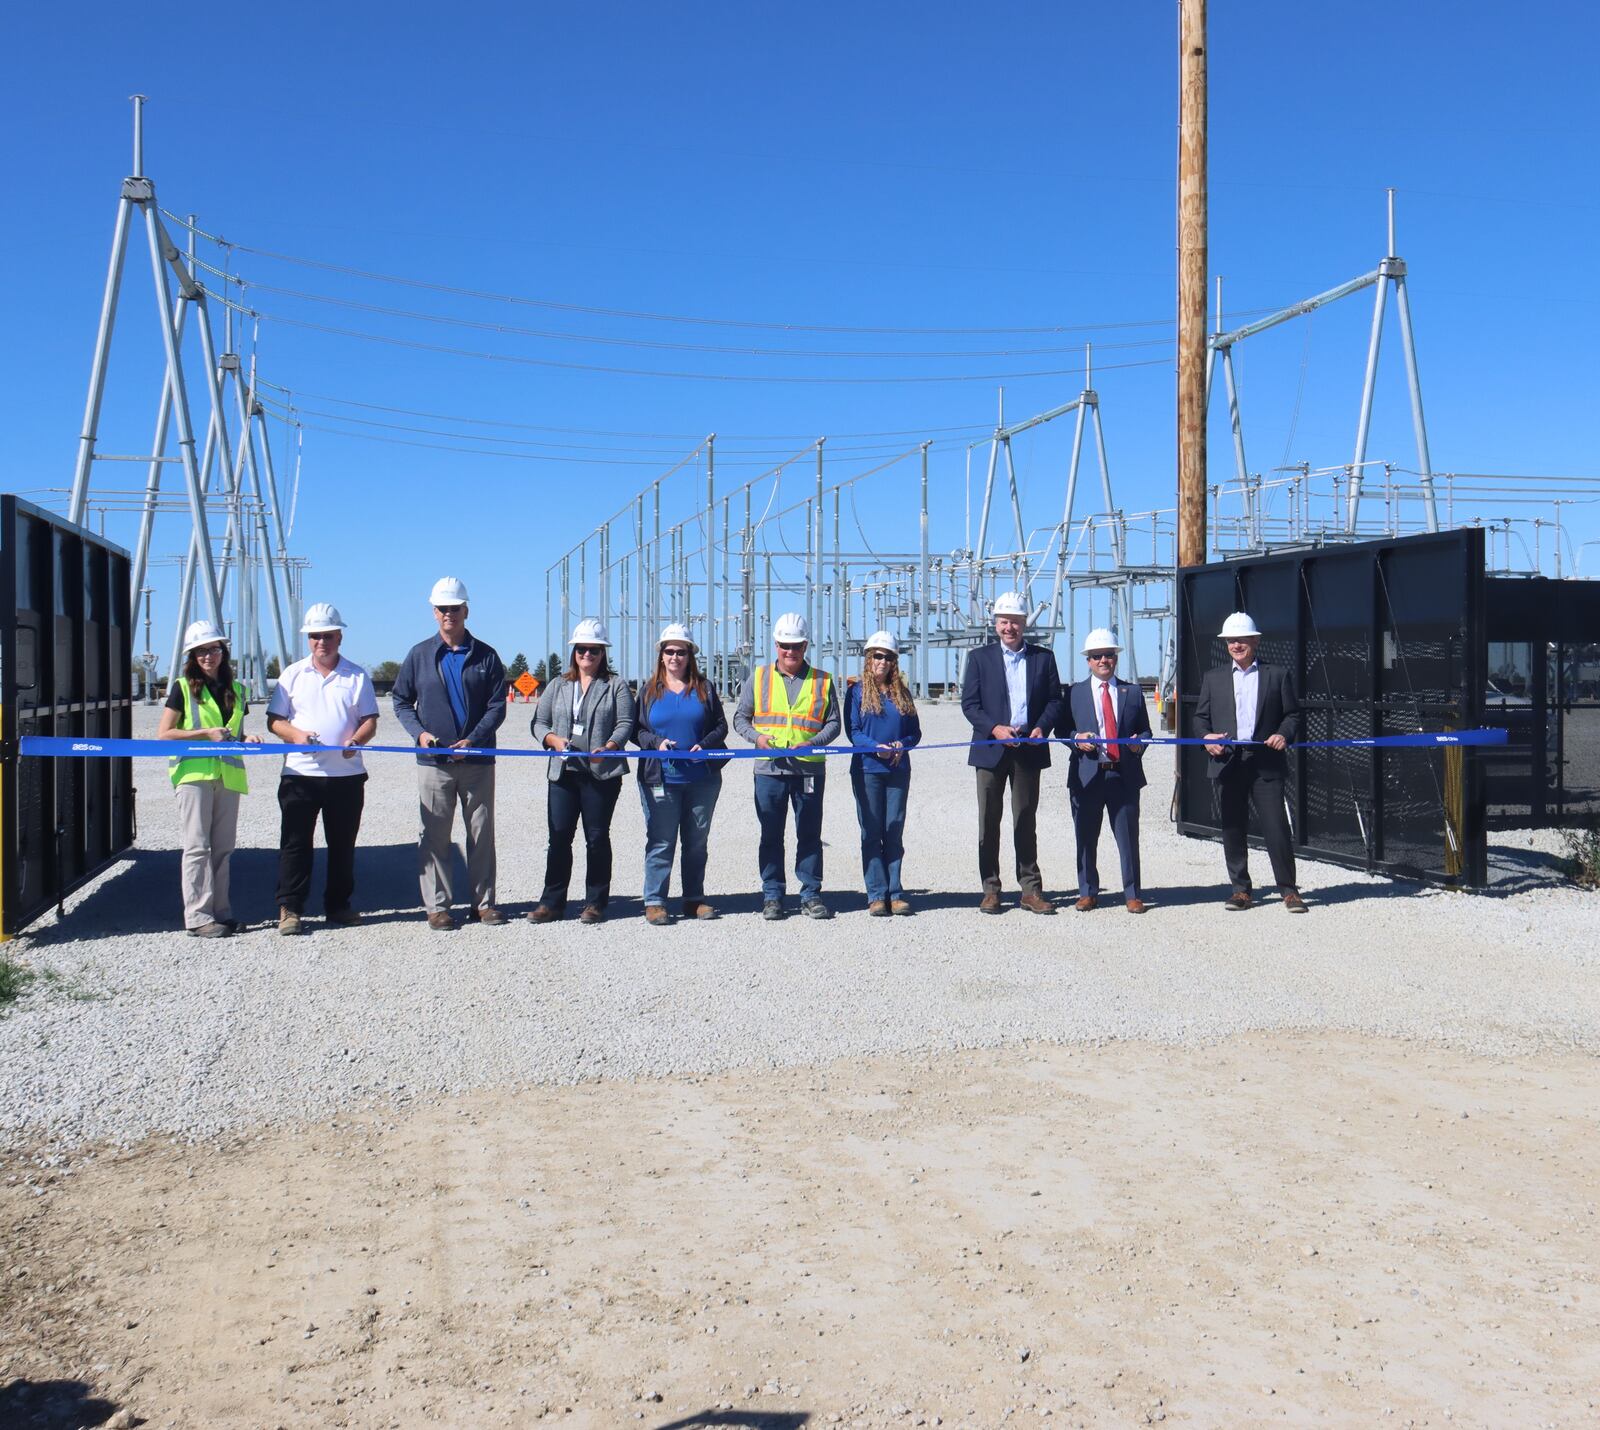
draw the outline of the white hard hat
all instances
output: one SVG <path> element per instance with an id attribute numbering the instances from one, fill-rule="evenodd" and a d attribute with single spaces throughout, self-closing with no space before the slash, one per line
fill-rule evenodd
<path id="1" fill-rule="evenodd" d="M 899 651 L 897 637 L 892 633 L 885 630 L 879 630 L 867 638 L 863 645 L 863 651 L 880 650 L 893 654 L 898 655 Z"/>
<path id="2" fill-rule="evenodd" d="M 1084 641 L 1081 653 L 1087 655 L 1092 651 L 1110 650 L 1118 653 L 1123 649 L 1110 629 L 1102 627 L 1090 631 Z"/>
<path id="3" fill-rule="evenodd" d="M 772 637 L 775 643 L 783 643 L 810 642 L 809 625 L 802 614 L 790 612 L 779 616 L 773 626 Z"/>
<path id="4" fill-rule="evenodd" d="M 227 636 L 211 620 L 200 620 L 192 623 L 184 630 L 183 653 L 187 654 L 197 647 L 220 643 L 227 645 Z"/>
<path id="5" fill-rule="evenodd" d="M 999 594 L 993 602 L 992 615 L 998 616 L 1003 615 L 1027 618 L 1028 608 L 1023 594 L 1015 591 L 1008 591 Z"/>
<path id="6" fill-rule="evenodd" d="M 686 625 L 673 621 L 662 628 L 658 640 L 658 648 L 670 642 L 686 645 L 693 652 L 697 653 L 699 648 L 693 641 Z"/>
<path id="7" fill-rule="evenodd" d="M 330 603 L 320 602 L 310 606 L 305 612 L 300 633 L 306 635 L 334 630 L 342 631 L 347 628 L 338 609 Z"/>
<path id="8" fill-rule="evenodd" d="M 438 580 L 433 586 L 429 599 L 429 604 L 435 606 L 463 605 L 468 603 L 468 592 L 464 584 L 458 577 L 447 576 Z"/>
<path id="9" fill-rule="evenodd" d="M 609 647 L 611 643 L 605 628 L 596 618 L 583 618 L 577 622 L 573 628 L 568 642 L 569 646 L 584 645 L 596 645 Z"/>
<path id="10" fill-rule="evenodd" d="M 1236 611 L 1228 616 L 1223 622 L 1219 637 L 1224 640 L 1251 637 L 1259 637 L 1261 634 L 1250 615 L 1241 611 Z"/>

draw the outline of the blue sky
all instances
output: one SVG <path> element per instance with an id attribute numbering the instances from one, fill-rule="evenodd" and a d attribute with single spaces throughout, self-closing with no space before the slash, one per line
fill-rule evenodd
<path id="1" fill-rule="evenodd" d="M 164 20 L 109 4 L 28 12 L 5 27 L 15 221 L 6 229 L 7 488 L 43 497 L 69 483 L 119 182 L 129 164 L 128 93 L 148 94 L 146 164 L 162 203 L 246 248 L 550 303 L 775 325 L 675 323 L 497 302 L 378 282 L 235 249 L 226 265 L 252 283 L 261 377 L 297 393 L 307 427 L 293 549 L 313 561 L 305 595 L 341 606 L 357 659 L 397 658 L 428 631 L 427 587 L 449 571 L 473 588 L 474 629 L 509 654 L 543 644 L 545 565 L 713 430 L 720 478 L 742 480 L 827 433 L 831 480 L 917 443 L 934 436 L 934 550 L 964 541 L 963 446 L 993 423 L 997 382 L 976 374 L 1056 371 L 1005 381 L 1008 416 L 1039 412 L 1078 394 L 1083 339 L 1092 338 L 1116 499 L 1128 511 L 1172 505 L 1176 5 L 1135 0 L 1119 7 L 965 5 L 308 7 Z M 1408 259 L 1433 462 L 1438 471 L 1597 476 L 1596 108 L 1591 70 L 1600 24 L 1590 7 L 1362 3 L 1211 5 L 1211 261 L 1231 315 L 1277 308 L 1373 268 L 1384 251 L 1384 188 L 1399 189 L 1399 253 Z M 1244 346 L 1240 369 L 1251 469 L 1349 461 L 1371 303 L 1366 293 Z M 101 451 L 146 449 L 160 383 L 147 255 L 132 249 L 101 432 Z M 914 460 L 861 484 L 855 512 L 874 548 L 915 548 Z M 1058 423 L 1016 446 L 1030 527 L 1059 521 L 1068 431 Z M 1414 466 L 1410 423 L 1391 314 L 1369 455 Z M 490 361 L 312 331 L 285 318 L 522 360 Z M 1008 334 L 816 333 L 781 327 L 1060 329 Z M 472 328 L 313 302 L 270 287 L 488 325 Z M 170 645 L 173 569 L 156 568 L 156 648 Z M 187 526 L 176 514 L 157 525 L 156 556 L 179 551 Z M 1210 471 L 1225 478 L 1231 451 L 1214 403 Z M 104 463 L 95 489 L 136 486 L 143 468 Z M 1573 544 L 1600 536 L 1591 508 L 1572 507 Z M 485 431 L 528 444 L 468 454 Z M 107 533 L 131 544 L 133 518 L 109 513 Z M 705 347 L 803 351 L 807 356 L 700 351 Z M 973 378 L 946 382 L 860 381 L 912 375 Z M 695 479 L 670 483 L 686 516 Z"/>

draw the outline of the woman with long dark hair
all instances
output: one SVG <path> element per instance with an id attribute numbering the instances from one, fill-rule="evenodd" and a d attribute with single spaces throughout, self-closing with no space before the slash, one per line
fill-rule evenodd
<path id="1" fill-rule="evenodd" d="M 603 921 L 609 900 L 612 865 L 610 826 L 627 761 L 606 754 L 624 748 L 635 732 L 636 700 L 626 682 L 609 670 L 607 632 L 598 620 L 586 618 L 576 623 L 570 638 L 571 659 L 565 675 L 550 680 L 541 693 L 531 727 L 542 747 L 565 754 L 565 758 L 547 760 L 548 793 L 547 804 L 548 843 L 545 882 L 538 906 L 525 917 L 540 924 L 564 918 L 572 869 L 572 844 L 581 819 L 586 846 L 585 901 L 579 921 L 590 924 Z"/>
<path id="2" fill-rule="evenodd" d="M 864 643 L 862 673 L 847 689 L 844 719 L 849 742 L 864 751 L 851 757 L 851 776 L 861 833 L 863 870 L 871 916 L 906 915 L 913 913 L 902 888 L 903 839 L 911 771 L 908 751 L 921 741 L 922 733 L 915 702 L 898 665 L 898 642 L 892 633 L 878 630 Z"/>
<path id="3" fill-rule="evenodd" d="M 681 844 L 681 905 L 684 918 L 710 919 L 717 911 L 703 899 L 709 828 L 721 787 L 721 761 L 662 758 L 639 760 L 639 788 L 646 824 L 646 849 L 643 899 L 647 923 L 660 926 L 671 922 L 666 906 L 675 850 Z M 717 688 L 698 670 L 697 649 L 683 624 L 670 623 L 660 632 L 656 669 L 640 694 L 637 742 L 641 749 L 699 751 L 726 748 L 727 722 Z"/>
<path id="4" fill-rule="evenodd" d="M 239 756 L 185 757 L 169 761 L 179 810 L 182 835 L 181 867 L 185 925 L 190 937 L 226 937 L 238 928 L 231 911 L 230 860 L 235 846 L 239 799 L 248 789 L 244 761 Z M 259 736 L 243 736 L 242 723 L 248 708 L 245 688 L 235 680 L 225 636 L 211 621 L 197 621 L 186 629 L 184 643 L 185 665 L 181 676 L 171 681 L 157 736 L 165 740 L 259 743 Z"/>

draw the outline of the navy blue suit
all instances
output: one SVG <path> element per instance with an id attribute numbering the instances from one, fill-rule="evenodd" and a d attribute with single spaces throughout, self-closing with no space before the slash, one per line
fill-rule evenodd
<path id="1" fill-rule="evenodd" d="M 1098 845 L 1104 815 L 1108 812 L 1119 853 L 1124 899 L 1142 899 L 1139 847 L 1139 791 L 1146 785 L 1141 748 L 1118 745 L 1119 757 L 1115 763 L 1101 763 L 1096 754 L 1085 754 L 1072 746 L 1069 767 L 1069 794 L 1073 813 L 1080 896 L 1097 897 L 1101 891 L 1097 859 Z M 1080 732 L 1099 734 L 1094 679 L 1089 678 L 1070 686 L 1058 733 L 1065 738 Z M 1118 680 L 1114 713 L 1118 738 L 1147 737 L 1152 733 L 1142 690 L 1136 685 Z"/>
<path id="2" fill-rule="evenodd" d="M 975 767 L 979 813 L 979 871 L 986 894 L 1000 894 L 999 841 L 1005 791 L 1010 788 L 1017 880 L 1024 894 L 1042 896 L 1042 880 L 1037 861 L 1036 819 L 1041 773 L 1051 762 L 1050 746 L 975 744 L 969 749 L 968 764 Z M 995 727 L 1012 725 L 1012 710 L 1002 645 L 993 641 L 968 655 L 963 681 L 962 710 L 973 729 L 975 741 L 991 740 Z M 1037 728 L 1046 737 L 1053 733 L 1061 708 L 1061 685 L 1054 655 L 1046 647 L 1024 644 L 1026 717 L 1020 731 L 1024 734 Z"/>

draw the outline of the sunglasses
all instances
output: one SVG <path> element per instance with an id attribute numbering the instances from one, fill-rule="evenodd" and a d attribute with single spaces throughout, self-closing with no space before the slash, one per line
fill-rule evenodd
<path id="1" fill-rule="evenodd" d="M 464 607 L 460 605 L 435 605 L 434 609 L 439 615 L 446 616 L 453 616 L 457 615 L 463 611 Z"/>
<path id="2" fill-rule="evenodd" d="M 1117 656 L 1116 652 L 1104 651 L 1106 652 L 1092 652 L 1088 654 L 1087 658 L 1092 661 L 1116 660 Z"/>
<path id="3" fill-rule="evenodd" d="M 872 652 L 867 656 L 870 661 L 878 662 L 878 661 L 894 663 L 897 660 L 894 654 L 882 652 Z"/>
<path id="4" fill-rule="evenodd" d="M 579 657 L 587 656 L 596 657 L 600 656 L 603 652 L 603 648 L 596 646 L 575 646 L 574 651 L 575 655 Z"/>
<path id="5" fill-rule="evenodd" d="M 808 642 L 777 642 L 777 649 L 788 652 L 804 652 L 807 646 Z"/>
<path id="6" fill-rule="evenodd" d="M 308 640 L 316 642 L 326 642 L 337 641 L 342 633 L 334 630 L 327 632 L 322 632 L 308 633 Z"/>
<path id="7" fill-rule="evenodd" d="M 686 648 L 662 648 L 661 654 L 665 658 L 685 659 L 691 654 Z"/>

